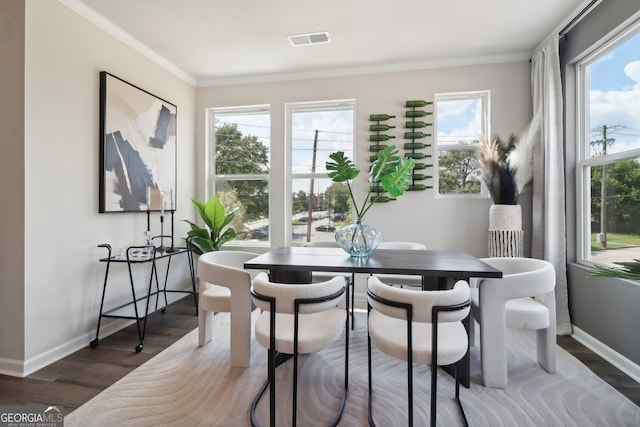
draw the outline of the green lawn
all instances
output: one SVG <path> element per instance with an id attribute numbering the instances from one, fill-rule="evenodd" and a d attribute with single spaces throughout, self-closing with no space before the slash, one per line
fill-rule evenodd
<path id="1" fill-rule="evenodd" d="M 640 246 L 640 235 L 632 234 L 611 233 L 607 233 L 606 237 L 607 239 L 607 249 L 611 249 L 627 247 Z M 591 233 L 591 248 L 594 250 L 603 249 L 602 245 L 597 239 L 597 233 Z"/>

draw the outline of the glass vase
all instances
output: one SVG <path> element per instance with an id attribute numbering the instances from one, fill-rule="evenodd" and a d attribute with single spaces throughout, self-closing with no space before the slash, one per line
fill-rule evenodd
<path id="1" fill-rule="evenodd" d="M 337 231 L 335 235 L 336 241 L 340 247 L 353 257 L 363 258 L 368 256 L 374 250 L 375 250 L 381 241 L 381 234 L 379 230 L 369 225 L 362 223 L 359 218 L 355 223 L 346 226 Z"/>

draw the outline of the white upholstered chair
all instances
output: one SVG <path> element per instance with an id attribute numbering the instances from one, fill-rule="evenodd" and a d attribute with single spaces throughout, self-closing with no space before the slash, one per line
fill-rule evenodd
<path id="1" fill-rule="evenodd" d="M 431 365 L 431 388 L 430 423 L 432 427 L 436 425 L 437 366 L 456 364 L 455 398 L 462 416 L 463 423 L 467 426 L 467 420 L 459 396 L 459 383 L 457 374 L 467 352 L 469 344 L 469 337 L 462 321 L 469 315 L 470 295 L 469 286 L 466 281 L 458 281 L 451 290 L 426 291 L 400 288 L 386 285 L 373 275 L 368 280 L 368 325 L 369 401 L 368 408 L 370 425 L 374 425 L 372 402 L 372 360 L 371 341 L 384 353 L 390 356 L 407 361 L 407 373 L 408 425 L 413 426 L 413 362 Z"/>
<path id="2" fill-rule="evenodd" d="M 386 284 L 403 287 L 405 286 L 422 288 L 422 276 L 418 275 L 405 275 L 383 274 L 379 274 L 375 275 Z M 382 241 L 376 249 L 414 250 L 427 250 L 426 246 L 420 243 L 415 242 L 393 241 L 388 242 Z"/>
<path id="3" fill-rule="evenodd" d="M 215 251 L 199 255 L 197 275 L 199 283 L 198 315 L 199 325 L 199 345 L 203 345 L 212 339 L 213 314 L 217 312 L 230 312 L 230 366 L 245 367 L 249 366 L 250 356 L 251 320 L 252 302 L 250 292 L 252 277 L 256 275 L 259 271 L 247 271 L 243 269 L 243 263 L 259 255 L 255 253 L 238 251 Z"/>
<path id="4" fill-rule="evenodd" d="M 537 330 L 537 361 L 547 372 L 554 373 L 556 366 L 556 342 L 555 271 L 553 265 L 548 261 L 529 258 L 509 257 L 482 258 L 481 260 L 503 272 L 502 279 L 477 279 L 473 281 L 476 287 L 471 289 L 472 299 L 472 316 L 480 325 L 480 336 L 482 375 L 483 382 L 486 386 L 502 388 L 507 387 L 506 328 L 524 328 Z M 475 338 L 475 322 L 471 321 L 471 339 L 473 344 Z"/>
<path id="5" fill-rule="evenodd" d="M 251 407 L 251 425 L 258 425 L 255 413 L 256 407 L 268 385 L 270 392 L 270 427 L 276 426 L 276 383 L 275 378 L 276 354 L 293 355 L 292 425 L 296 426 L 297 403 L 298 354 L 317 352 L 335 342 L 345 330 L 344 387 L 339 409 L 331 425 L 334 426 L 338 424 L 345 406 L 348 384 L 348 307 L 343 309 L 337 307 L 349 289 L 343 277 L 335 277 L 325 282 L 310 284 L 286 284 L 270 282 L 266 273 L 260 273 L 254 278 L 251 292 L 254 302 L 262 311 L 255 324 L 255 337 L 260 344 L 268 349 L 268 379 L 257 395 Z"/>

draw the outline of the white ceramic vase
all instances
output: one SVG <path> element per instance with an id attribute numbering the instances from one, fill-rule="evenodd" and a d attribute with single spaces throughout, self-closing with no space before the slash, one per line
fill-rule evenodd
<path id="1" fill-rule="evenodd" d="M 488 255 L 491 257 L 520 257 L 524 256 L 523 245 L 522 212 L 520 205 L 509 205 L 495 204 L 490 207 L 489 216 L 488 245 Z"/>

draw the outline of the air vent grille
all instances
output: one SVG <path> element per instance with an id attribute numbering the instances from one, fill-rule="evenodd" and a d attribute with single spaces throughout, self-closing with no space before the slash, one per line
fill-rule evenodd
<path id="1" fill-rule="evenodd" d="M 330 41 L 329 33 L 325 31 L 326 32 L 306 33 L 304 34 L 288 35 L 289 40 L 292 46 L 299 46 L 325 43 L 329 43 Z"/>

